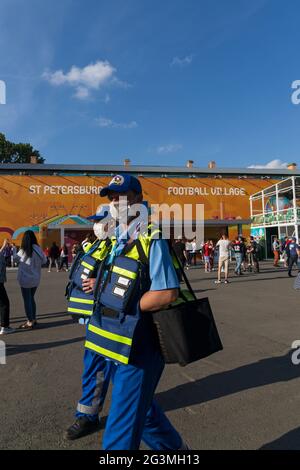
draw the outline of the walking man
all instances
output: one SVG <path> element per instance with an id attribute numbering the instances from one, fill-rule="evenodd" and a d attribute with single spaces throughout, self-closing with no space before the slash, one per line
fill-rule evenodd
<path id="1" fill-rule="evenodd" d="M 141 230 L 135 220 L 139 218 L 128 213 L 134 204 L 142 205 L 142 188 L 138 179 L 129 174 L 115 176 L 107 187 L 101 189 L 100 196 L 107 196 L 111 202 L 111 213 L 120 223 L 116 230 L 116 242 L 104 262 L 104 268 L 100 272 L 97 283 L 100 290 L 99 302 L 88 327 L 86 347 L 95 353 L 106 358 L 109 365 L 113 384 L 110 412 L 107 421 L 102 444 L 104 450 L 138 450 L 142 439 L 153 450 L 179 450 L 188 448 L 181 437 L 171 424 L 158 405 L 153 399 L 154 393 L 164 368 L 164 362 L 153 326 L 151 311 L 162 309 L 177 299 L 179 283 L 166 240 L 154 238 L 155 231 L 149 234 L 149 229 Z M 126 197 L 126 204 L 120 204 L 119 197 Z M 101 325 L 101 327 L 95 326 L 95 322 Z M 131 271 L 136 268 L 142 271 Z"/>
<path id="2" fill-rule="evenodd" d="M 289 277 L 293 277 L 292 272 L 293 265 L 296 264 L 296 266 L 297 266 L 299 251 L 300 253 L 300 248 L 296 241 L 296 237 L 292 237 L 292 241 L 287 245 L 287 249 L 289 262 L 288 269 L 288 275 Z"/>
<path id="3" fill-rule="evenodd" d="M 274 258 L 274 266 L 277 267 L 278 267 L 279 258 L 280 252 L 280 245 L 277 237 L 274 237 L 273 244 L 272 243 Z"/>
<path id="4" fill-rule="evenodd" d="M 243 253 L 244 249 L 243 246 L 244 244 L 242 240 L 242 237 L 238 236 L 235 240 L 232 245 L 235 253 L 236 266 L 235 270 L 235 274 L 240 275 L 242 275 L 241 268 Z"/>
<path id="5" fill-rule="evenodd" d="M 215 246 L 219 248 L 219 253 L 218 274 L 218 280 L 215 281 L 216 285 L 221 283 L 221 274 L 222 268 L 224 265 L 224 270 L 225 278 L 224 283 L 228 285 L 228 266 L 229 262 L 230 250 L 231 243 L 228 239 L 227 235 L 223 234 L 220 239 Z"/>

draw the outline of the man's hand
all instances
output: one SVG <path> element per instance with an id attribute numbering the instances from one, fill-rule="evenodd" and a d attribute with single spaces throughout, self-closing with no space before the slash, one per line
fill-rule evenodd
<path id="1" fill-rule="evenodd" d="M 84 292 L 87 293 L 92 293 L 94 289 L 96 281 L 96 278 L 91 278 L 82 281 L 82 287 Z"/>

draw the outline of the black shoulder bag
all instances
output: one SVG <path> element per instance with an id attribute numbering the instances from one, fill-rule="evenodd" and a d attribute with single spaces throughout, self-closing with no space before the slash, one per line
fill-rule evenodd
<path id="1" fill-rule="evenodd" d="M 177 300 L 166 309 L 151 313 L 157 330 L 161 349 L 164 359 L 167 364 L 173 364 L 178 363 L 181 367 L 224 349 L 223 348 L 213 316 L 208 298 L 197 299 L 181 264 L 177 258 L 176 254 L 171 247 L 172 253 L 179 265 L 180 270 L 190 294 L 188 297 L 194 299 L 189 301 L 182 291 L 181 291 Z"/>

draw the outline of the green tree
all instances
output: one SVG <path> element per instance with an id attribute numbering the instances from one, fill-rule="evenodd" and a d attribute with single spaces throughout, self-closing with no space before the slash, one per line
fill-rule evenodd
<path id="1" fill-rule="evenodd" d="M 37 156 L 37 163 L 44 163 L 45 159 L 40 156 L 39 150 L 34 150 L 32 146 L 28 143 L 18 143 L 18 144 L 8 141 L 3 133 L 0 133 L 0 163 L 30 163 L 30 156 Z"/>

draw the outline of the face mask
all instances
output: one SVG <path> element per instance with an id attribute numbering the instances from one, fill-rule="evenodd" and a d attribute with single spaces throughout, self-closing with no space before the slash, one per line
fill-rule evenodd
<path id="1" fill-rule="evenodd" d="M 106 231 L 104 230 L 104 226 L 103 224 L 98 222 L 99 223 L 94 223 L 93 230 L 96 237 L 100 240 L 106 238 Z"/>
<path id="2" fill-rule="evenodd" d="M 114 204 L 112 201 L 110 204 L 110 213 L 113 219 L 116 220 L 120 221 L 124 221 L 126 222 L 128 217 L 128 213 L 130 206 L 123 203 L 119 205 L 120 204 Z"/>

